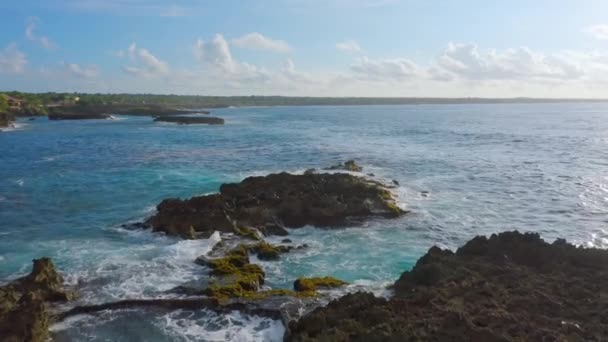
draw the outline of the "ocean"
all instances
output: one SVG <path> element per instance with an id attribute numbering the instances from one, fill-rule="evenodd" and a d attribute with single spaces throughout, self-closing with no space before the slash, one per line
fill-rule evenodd
<path id="1" fill-rule="evenodd" d="M 229 108 L 214 110 L 212 115 L 226 118 L 225 126 L 183 126 L 154 122 L 148 117 L 118 117 L 114 120 L 73 121 L 19 120 L 17 128 L 0 133 L 0 284 L 30 272 L 32 258 L 50 256 L 69 282 L 80 291 L 79 304 L 92 304 L 122 299 L 163 297 L 170 288 L 205 276 L 205 270 L 192 261 L 212 247 L 212 240 L 184 241 L 145 231 L 123 229 L 120 225 L 148 218 L 161 200 L 171 197 L 185 198 L 217 191 L 222 183 L 237 182 L 246 177 L 283 171 L 301 172 L 354 158 L 374 179 L 401 184 L 395 191 L 400 205 L 412 213 L 395 220 L 373 219 L 360 226 L 337 230 L 324 230 L 308 227 L 291 231 L 290 240 L 310 248 L 284 255 L 280 261 L 257 261 L 266 271 L 267 285 L 272 288 L 290 288 L 297 277 L 330 275 L 352 283 L 342 292 L 363 290 L 386 296 L 386 286 L 393 282 L 433 245 L 454 249 L 475 236 L 516 229 L 537 232 L 550 242 L 559 236 L 582 246 L 608 248 L 608 104 L 588 103 L 515 104 Z M 56 341 L 224 341 L 281 340 L 284 328 L 279 321 L 240 314 L 219 315 L 206 311 L 163 312 L 128 310 L 87 317 L 78 317 L 51 327 Z"/>

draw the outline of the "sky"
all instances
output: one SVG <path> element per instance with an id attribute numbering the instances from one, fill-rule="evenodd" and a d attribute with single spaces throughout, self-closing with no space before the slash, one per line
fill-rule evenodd
<path id="1" fill-rule="evenodd" d="M 556 98 L 608 98 L 608 0 L 512 0 L 508 1 L 478 0 L 150 0 L 21 0 L 0 2 L 0 90 L 75 92 L 184 94 L 195 95 L 367 96 L 372 97 L 531 97 Z"/>

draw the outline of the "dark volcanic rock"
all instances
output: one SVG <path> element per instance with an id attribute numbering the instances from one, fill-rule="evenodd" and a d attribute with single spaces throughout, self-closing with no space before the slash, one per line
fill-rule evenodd
<path id="1" fill-rule="evenodd" d="M 78 120 L 101 119 L 109 119 L 110 115 L 106 113 L 102 113 L 94 111 L 89 111 L 85 108 L 76 107 L 72 107 L 68 108 L 59 107 L 57 108 L 49 108 L 48 120 Z"/>
<path id="2" fill-rule="evenodd" d="M 84 104 L 82 105 L 78 105 L 54 107 L 49 107 L 49 116 L 62 117 L 82 116 L 91 117 L 98 117 L 104 115 L 116 114 L 119 115 L 144 116 L 167 116 L 174 115 L 197 114 L 210 114 L 206 111 L 179 109 L 155 105 L 145 105 L 141 106 L 127 105 L 121 105 L 117 104 L 111 105 L 98 105 Z"/>
<path id="3" fill-rule="evenodd" d="M 51 261 L 47 258 L 35 260 L 32 272 L 27 276 L 16 280 L 0 288 L 0 340 L 5 341 L 46 341 L 48 337 L 48 329 L 50 318 L 45 302 L 68 301 L 72 295 L 63 289 L 63 279 L 55 270 Z"/>
<path id="4" fill-rule="evenodd" d="M 348 295 L 290 325 L 286 341 L 408 341 L 421 340 L 444 341 L 603 341 L 608 334 L 608 251 L 578 248 L 559 239 L 552 244 L 544 242 L 538 235 L 510 232 L 494 235 L 489 239 L 479 236 L 469 242 L 455 253 L 435 247 L 420 259 L 412 271 L 404 273 L 394 285 L 395 297 L 389 300 L 377 298 L 370 294 L 360 293 Z"/>
<path id="5" fill-rule="evenodd" d="M 224 125 L 224 119 L 216 117 L 197 117 L 191 116 L 193 117 L 185 116 L 161 116 L 154 119 L 155 122 L 167 122 L 181 124 L 197 124 L 220 125 Z"/>
<path id="6" fill-rule="evenodd" d="M 157 206 L 157 213 L 146 222 L 155 230 L 187 238 L 207 237 L 215 231 L 226 232 L 243 232 L 242 228 L 255 227 L 269 234 L 285 235 L 283 230 L 278 230 L 276 226 L 295 228 L 311 225 L 319 227 L 338 227 L 347 225 L 355 219 L 359 220 L 372 216 L 395 218 L 405 213 L 395 203 L 391 193 L 380 185 L 362 178 L 346 174 L 322 174 L 294 175 L 286 173 L 281 173 L 260 177 L 250 177 L 237 184 L 225 184 L 220 187 L 220 193 L 183 200 L 177 199 L 166 199 Z"/>
<path id="7" fill-rule="evenodd" d="M 12 125 L 15 120 L 15 119 L 14 115 L 10 113 L 0 112 L 0 128 L 8 127 Z"/>

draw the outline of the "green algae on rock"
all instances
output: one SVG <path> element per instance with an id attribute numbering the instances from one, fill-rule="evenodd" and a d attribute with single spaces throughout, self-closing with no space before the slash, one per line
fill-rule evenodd
<path id="1" fill-rule="evenodd" d="M 298 292 L 315 292 L 319 289 L 328 289 L 340 287 L 349 284 L 341 280 L 331 277 L 326 277 L 306 278 L 302 277 L 297 279 L 294 283 L 294 290 Z"/>
<path id="2" fill-rule="evenodd" d="M 248 245 L 247 248 L 250 252 L 257 255 L 260 260 L 278 260 L 281 254 L 287 253 L 294 248 L 290 246 L 272 245 L 264 241 L 263 241 L 253 245 Z"/>
<path id="3" fill-rule="evenodd" d="M 218 194 L 195 197 L 187 200 L 173 199 L 164 200 L 157 207 L 157 213 L 146 222 L 153 230 L 186 238 L 207 238 L 215 231 L 227 233 L 243 232 L 243 226 L 269 234 L 285 235 L 286 231 L 280 227 L 297 228 L 309 225 L 325 228 L 344 227 L 374 216 L 395 218 L 406 213 L 396 205 L 392 193 L 383 185 L 365 178 L 347 174 L 318 174 L 296 175 L 285 173 L 280 173 L 259 177 L 250 177 L 237 184 L 223 184 Z"/>

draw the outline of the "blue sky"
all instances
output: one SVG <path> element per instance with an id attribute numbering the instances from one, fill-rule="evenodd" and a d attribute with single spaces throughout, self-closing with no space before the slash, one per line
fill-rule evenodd
<path id="1" fill-rule="evenodd" d="M 0 2 L 0 90 L 48 91 L 134 92 L 225 95 L 249 95 L 358 96 L 606 97 L 602 89 L 608 82 L 608 1 L 584 1 L 546 0 L 527 1 L 427 0 L 185 0 L 181 1 L 139 0 L 24 0 Z"/>

